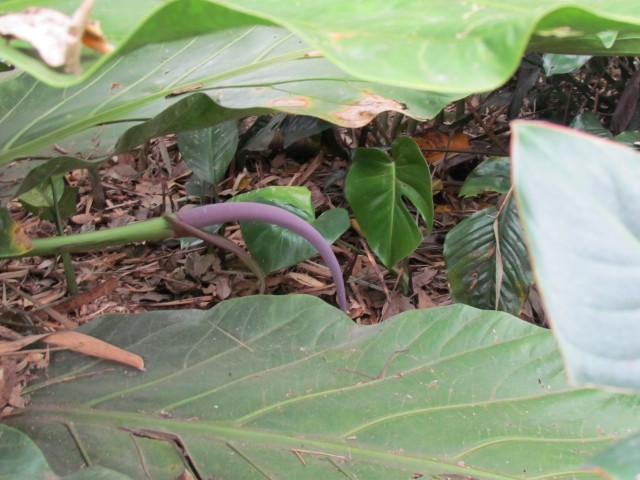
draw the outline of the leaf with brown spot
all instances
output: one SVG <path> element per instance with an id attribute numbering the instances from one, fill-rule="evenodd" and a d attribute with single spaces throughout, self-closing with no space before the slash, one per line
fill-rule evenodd
<path id="1" fill-rule="evenodd" d="M 339 111 L 334 114 L 337 119 L 353 128 L 361 127 L 367 124 L 375 118 L 379 114 L 386 111 L 393 111 L 402 112 L 406 110 L 406 105 L 400 103 L 383 97 L 365 92 L 366 96 L 343 110 Z"/>

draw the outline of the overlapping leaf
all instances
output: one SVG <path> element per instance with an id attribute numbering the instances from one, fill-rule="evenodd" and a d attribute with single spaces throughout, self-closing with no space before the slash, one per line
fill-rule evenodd
<path id="1" fill-rule="evenodd" d="M 475 213 L 457 225 L 446 235 L 444 253 L 451 293 L 454 301 L 485 309 L 497 309 L 516 314 L 520 313 L 527 297 L 532 277 L 522 231 L 514 201 L 510 200 L 500 213 L 494 206 Z"/>
<path id="2" fill-rule="evenodd" d="M 520 211 L 528 240 L 539 287 L 550 319 L 566 360 L 569 372 L 576 381 L 609 385 L 624 388 L 640 388 L 640 354 L 636 340 L 640 332 L 640 299 L 636 293 L 640 281 L 640 190 L 637 185 L 640 174 L 640 157 L 633 150 L 616 143 L 550 124 L 517 122 L 515 126 L 513 150 L 515 184 Z"/>
<path id="3" fill-rule="evenodd" d="M 179 147 L 185 162 L 197 177 L 212 185 L 222 180 L 231 161 L 236 152 L 238 141 L 238 131 L 236 121 L 230 120 L 208 128 L 188 131 L 178 135 Z"/>
<path id="4" fill-rule="evenodd" d="M 201 478 L 347 478 L 390 479 L 411 477 L 509 479 L 574 476 L 587 457 L 640 424 L 637 414 L 638 397 L 568 387 L 551 333 L 503 313 L 482 311 L 459 305 L 424 311 L 410 311 L 376 326 L 357 326 L 346 315 L 316 299 L 304 296 L 254 297 L 225 302 L 208 311 L 156 312 L 125 317 L 111 315 L 85 326 L 83 330 L 144 356 L 147 372 L 140 372 L 67 353 L 56 354 L 46 378 L 32 386 L 33 403 L 29 410 L 7 422 L 33 438 L 56 473 L 63 476 L 78 471 L 88 462 L 134 478 L 174 479 L 186 468 L 196 469 Z M 593 479 L 597 476 L 581 471 L 580 478 Z M 0 445 L 3 459 L 11 445 Z"/>
<path id="5" fill-rule="evenodd" d="M 534 4 L 501 0 L 489 3 L 475 3 L 462 0 L 429 0 L 419 5 L 378 0 L 348 3 L 332 0 L 320 3 L 310 0 L 297 1 L 294 9 L 286 2 L 255 0 L 183 0 L 171 2 L 148 0 L 133 3 L 118 0 L 97 3 L 92 16 L 99 20 L 108 40 L 117 47 L 113 58 L 141 46 L 203 35 L 225 22 L 242 22 L 256 25 L 274 22 L 294 32 L 345 70 L 362 79 L 398 86 L 444 92 L 470 93 L 494 88 L 504 83 L 515 70 L 525 49 L 562 53 L 611 55 L 637 52 L 640 47 L 640 15 L 633 4 L 625 0 L 611 0 L 604 4 L 598 0 L 541 0 Z M 47 68 L 28 50 L 19 50 L 10 45 L 0 44 L 0 55 L 49 81 L 67 85 L 79 79 Z M 88 54 L 84 57 L 85 79 L 111 58 Z M 18 11 L 33 5 L 29 0 L 15 0 L 5 7 L 6 11 Z M 70 12 L 77 6 L 60 0 L 48 2 L 48 6 Z"/>
<path id="6" fill-rule="evenodd" d="M 454 97 L 443 95 L 434 95 L 358 81 L 324 59 L 313 55 L 310 48 L 284 28 L 264 25 L 247 25 L 249 17 L 231 18 L 215 30 L 197 37 L 144 46 L 108 62 L 90 79 L 79 85 L 65 89 L 52 88 L 26 75 L 0 74 L 0 165 L 21 156 L 38 153 L 45 156 L 59 155 L 60 150 L 76 156 L 100 156 L 111 152 L 118 137 L 129 128 L 157 115 L 195 91 L 207 94 L 222 110 L 214 120 L 221 121 L 248 113 L 229 111 L 240 109 L 255 111 L 278 110 L 321 117 L 334 123 L 353 126 L 365 124 L 378 113 L 385 110 L 399 110 L 418 117 L 431 117 Z M 211 126 L 213 120 L 206 116 L 207 125 L 198 125 L 197 116 L 181 115 L 182 123 L 189 122 L 189 129 Z M 204 2 L 211 9 L 206 15 L 219 15 L 227 11 Z M 178 121 L 172 117 L 166 121 L 176 131 Z M 157 125 L 147 133 L 153 134 L 164 130 Z M 120 143 L 122 148 L 131 147 L 131 142 Z M 185 22 L 194 22 L 194 18 L 184 18 Z M 7 75 L 9 79 L 2 82 L 2 75 Z"/>
<path id="7" fill-rule="evenodd" d="M 292 266 L 317 254 L 317 250 L 306 240 L 297 234 L 279 226 L 269 224 L 253 222 L 241 222 L 241 229 L 243 237 L 252 257 L 265 273 Z M 232 201 L 245 201 L 260 202 L 278 206 L 296 214 L 315 227 L 329 243 L 332 243 L 349 228 L 349 220 L 346 210 L 339 208 L 326 211 L 316 219 L 310 191 L 305 187 L 269 187 L 238 195 Z"/>

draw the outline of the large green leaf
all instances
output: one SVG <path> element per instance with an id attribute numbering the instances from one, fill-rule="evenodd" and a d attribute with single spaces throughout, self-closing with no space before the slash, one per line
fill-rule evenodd
<path id="1" fill-rule="evenodd" d="M 515 122 L 513 147 L 514 177 L 520 213 L 524 224 L 539 288 L 570 373 L 575 381 L 609 385 L 625 388 L 640 388 L 640 353 L 636 340 L 640 334 L 640 298 L 637 293 L 640 282 L 640 191 L 637 184 L 640 177 L 640 158 L 635 151 L 616 143 L 550 124 Z"/>
<path id="2" fill-rule="evenodd" d="M 404 197 L 413 203 L 430 231 L 433 221 L 433 206 L 431 176 L 428 165 L 415 141 L 407 137 L 399 137 L 392 146 L 393 161 L 381 149 L 369 148 L 360 148 L 355 151 L 353 162 L 345 182 L 345 194 L 370 247 L 388 269 L 414 251 L 423 239 L 422 234 L 404 202 Z"/>
<path id="3" fill-rule="evenodd" d="M 493 89 L 505 83 L 516 69 L 525 50 L 609 55 L 626 54 L 640 51 L 640 13 L 625 0 L 614 0 L 603 3 L 599 0 L 543 0 L 532 3 L 525 0 L 500 0 L 487 3 L 475 3 L 462 0 L 427 0 L 418 4 L 412 2 L 390 3 L 384 0 L 345 3 L 338 0 L 331 0 L 318 4 L 310 0 L 299 2 L 294 10 L 282 2 L 266 2 L 262 0 L 227 0 L 227 4 L 283 24 L 319 49 L 342 68 L 362 78 L 383 83 L 442 92 L 475 92 Z"/>
<path id="4" fill-rule="evenodd" d="M 30 387 L 33 403 L 22 415 L 7 419 L 7 423 L 32 437 L 58 475 L 76 472 L 89 462 L 135 478 L 173 479 L 191 464 L 202 478 L 267 478 L 344 479 L 470 478 L 484 479 L 561 478 L 595 479 L 597 475 L 577 471 L 587 457 L 640 425 L 638 413 L 639 396 L 568 387 L 551 333 L 500 312 L 485 312 L 461 305 L 422 311 L 407 312 L 376 326 L 358 326 L 341 312 L 312 297 L 298 295 L 285 297 L 253 297 L 225 302 L 208 311 L 155 312 L 130 316 L 108 316 L 82 327 L 83 331 L 143 355 L 147 371 L 141 372 L 68 353 L 55 353 L 47 375 Z"/>
<path id="5" fill-rule="evenodd" d="M 260 267 L 267 274 L 276 270 L 292 266 L 317 254 L 317 250 L 306 240 L 297 234 L 277 225 L 253 222 L 241 222 L 241 232 L 252 257 Z M 344 233 L 350 225 L 347 213 L 344 209 L 339 208 L 326 211 L 316 219 L 310 191 L 305 187 L 267 187 L 232 197 L 232 201 L 259 202 L 277 206 L 296 214 L 315 227 L 329 243 L 332 243 Z"/>
<path id="6" fill-rule="evenodd" d="M 514 200 L 509 200 L 506 206 L 499 212 L 494 206 L 475 213 L 458 224 L 445 237 L 444 254 L 451 291 L 454 301 L 471 305 L 478 308 L 502 310 L 515 314 L 520 314 L 527 297 L 532 276 L 516 207 Z"/>
<path id="7" fill-rule="evenodd" d="M 197 25 L 208 32 L 155 44 L 150 44 L 114 57 L 100 67 L 91 78 L 80 84 L 66 89 L 56 89 L 27 76 L 10 72 L 0 75 L 0 164 L 27 155 L 56 156 L 63 150 L 74 156 L 87 157 L 103 156 L 113 151 L 115 140 L 127 129 L 157 115 L 192 93 L 194 88 L 226 109 L 268 109 L 317 116 L 334 123 L 353 126 L 365 124 L 381 111 L 398 110 L 413 116 L 426 118 L 433 116 L 456 96 L 431 94 L 359 81 L 340 70 L 325 59 L 314 54 L 311 48 L 283 27 L 260 24 L 259 20 L 201 0 L 184 0 L 170 5 L 148 20 L 144 28 L 152 40 L 154 29 L 174 29 L 190 31 Z M 149 3 L 114 2 L 113 12 L 120 17 L 133 8 L 144 10 Z M 208 127 L 212 122 L 205 125 L 189 124 L 189 129 Z M 180 18 L 170 9 L 184 8 Z M 191 120 L 190 115 L 182 115 L 183 124 Z M 177 132 L 179 121 L 171 117 Z"/>
<path id="8" fill-rule="evenodd" d="M 253 16 L 250 20 L 245 16 L 244 23 L 267 23 L 261 17 L 288 28 L 345 70 L 362 79 L 403 87 L 445 92 L 469 93 L 492 89 L 504 83 L 515 70 L 525 50 L 608 55 L 637 53 L 640 49 L 640 14 L 633 3 L 626 0 L 540 0 L 534 3 L 523 0 L 499 0 L 488 3 L 475 3 L 462 0 L 426 0 L 418 4 L 412 2 L 390 3 L 384 0 L 369 0 L 356 2 L 301 0 L 292 7 L 288 2 L 256 0 L 220 0 L 216 2 L 181 0 L 176 2 L 105 0 L 97 2 L 93 17 L 99 20 L 107 37 L 116 47 L 113 58 L 148 43 L 160 43 L 204 34 L 227 22 L 235 22 L 244 18 L 232 9 L 241 10 Z M 19 50 L 12 45 L 0 44 L 0 56 L 53 83 L 68 84 L 79 79 L 47 68 L 28 50 Z M 100 57 L 87 51 L 84 57 L 85 79 L 112 56 Z M 15 0 L 3 3 L 4 11 L 18 11 L 33 5 L 29 0 Z M 70 13 L 77 5 L 60 0 L 46 2 L 50 6 Z M 228 6 L 229 10 L 220 8 L 217 15 L 210 14 L 215 4 Z"/>

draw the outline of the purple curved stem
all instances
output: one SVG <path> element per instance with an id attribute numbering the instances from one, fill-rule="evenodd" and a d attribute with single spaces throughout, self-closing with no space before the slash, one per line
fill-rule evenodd
<path id="1" fill-rule="evenodd" d="M 346 291 L 339 264 L 330 246 L 321 234 L 311 225 L 296 215 L 276 206 L 251 202 L 228 202 L 219 204 L 214 204 L 197 207 L 176 213 L 180 220 L 198 228 L 222 223 L 242 221 L 253 221 L 274 224 L 288 229 L 304 238 L 316 248 L 329 268 L 334 280 L 338 304 L 343 311 L 347 312 L 347 306 Z"/>

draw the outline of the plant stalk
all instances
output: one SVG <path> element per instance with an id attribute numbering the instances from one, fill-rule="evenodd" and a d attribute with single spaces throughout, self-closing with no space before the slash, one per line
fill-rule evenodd
<path id="1" fill-rule="evenodd" d="M 70 254 L 67 252 L 62 252 L 61 257 L 62 255 L 64 274 L 67 284 L 67 290 L 70 295 L 76 295 L 78 292 L 78 287 L 74 269 L 72 263 Z M 50 184 L 52 192 L 53 206 L 52 212 L 59 237 L 65 237 L 65 233 L 60 211 L 60 206 L 58 200 L 58 192 L 56 188 L 55 183 L 51 177 Z M 62 192 L 60 192 L 60 199 L 62 196 Z"/>

